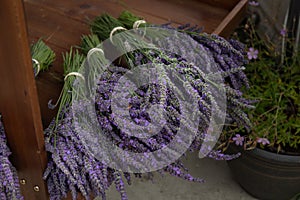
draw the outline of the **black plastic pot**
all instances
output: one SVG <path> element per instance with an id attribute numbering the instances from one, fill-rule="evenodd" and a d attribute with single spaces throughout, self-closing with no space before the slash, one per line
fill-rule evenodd
<path id="1" fill-rule="evenodd" d="M 243 154 L 240 157 L 231 161 L 228 161 L 228 165 L 232 173 L 234 178 L 241 186 L 246 191 L 253 196 L 259 199 L 266 200 L 289 200 L 297 194 L 300 193 L 300 156 L 294 156 L 282 155 L 274 153 L 269 152 L 258 148 L 249 151 L 245 151 L 240 148 L 236 147 L 235 145 L 231 145 L 229 150 L 231 153 L 240 152 Z"/>

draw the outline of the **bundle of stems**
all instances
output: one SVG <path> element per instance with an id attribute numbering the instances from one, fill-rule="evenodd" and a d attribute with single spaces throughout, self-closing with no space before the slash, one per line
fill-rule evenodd
<path id="1" fill-rule="evenodd" d="M 81 38 L 81 44 L 79 48 L 84 55 L 87 55 L 89 51 L 93 48 L 95 48 L 99 45 L 101 44 L 101 40 L 99 38 L 96 34 L 90 34 L 88 35 L 83 35 Z"/>
<path id="2" fill-rule="evenodd" d="M 48 165 L 44 173 L 44 178 L 47 182 L 48 189 L 51 200 L 66 198 L 68 193 L 71 192 L 73 200 L 77 199 L 79 192 L 85 199 L 89 199 L 93 196 L 102 196 L 103 199 L 106 199 L 106 190 L 114 182 L 123 200 L 127 199 L 124 188 L 124 184 L 120 172 L 109 167 L 103 162 L 95 158 L 75 129 L 73 113 L 77 111 L 72 104 L 72 99 L 76 99 L 79 96 L 90 92 L 92 85 L 91 81 L 95 80 L 94 76 L 97 72 L 97 67 L 105 64 L 104 54 L 98 51 L 93 53 L 89 51 L 97 46 L 99 39 L 94 35 L 87 35 L 82 37 L 82 42 L 87 55 L 91 54 L 86 61 L 90 67 L 85 70 L 81 70 L 81 66 L 84 61 L 85 56 L 72 48 L 70 51 L 63 56 L 64 60 L 65 83 L 62 90 L 60 99 L 55 106 L 59 105 L 58 113 L 56 117 L 45 131 L 46 150 L 50 153 Z M 76 81 L 82 81 L 87 87 L 82 88 L 83 90 L 88 89 L 87 91 L 76 90 Z M 125 172 L 124 175 L 130 183 L 130 178 Z M 79 109 L 85 107 L 85 104 L 81 104 Z"/>
<path id="3" fill-rule="evenodd" d="M 63 62 L 64 76 L 65 76 L 64 80 L 64 84 L 62 90 L 58 99 L 56 103 L 52 105 L 52 99 L 48 102 L 48 106 L 51 110 L 58 106 L 58 111 L 55 120 L 55 126 L 53 126 L 53 134 L 55 135 L 56 128 L 61 120 L 64 118 L 64 113 L 70 106 L 72 98 L 72 92 L 73 84 L 77 76 L 79 76 L 84 79 L 85 78 L 81 75 L 77 73 L 82 64 L 84 60 L 84 55 L 80 54 L 78 49 L 73 50 L 73 46 L 68 53 L 67 51 L 63 56 Z"/>
<path id="4" fill-rule="evenodd" d="M 187 34 L 208 51 L 217 65 L 217 73 L 220 73 L 224 79 L 225 86 L 227 99 L 228 100 L 227 105 L 228 115 L 229 121 L 236 121 L 241 126 L 245 126 L 250 131 L 251 123 L 243 110 L 247 108 L 253 109 L 252 102 L 242 97 L 242 92 L 239 90 L 244 87 L 249 88 L 249 84 L 246 76 L 244 72 L 245 66 L 248 62 L 245 58 L 245 45 L 236 40 L 231 39 L 227 40 L 219 35 L 203 33 L 200 31 L 203 29 L 196 26 L 191 26 L 188 24 L 182 25 L 176 28 L 172 28 L 169 24 L 161 25 L 161 26 L 148 23 L 142 23 L 140 27 L 162 27 L 168 29 L 173 29 Z M 136 21 L 143 19 L 135 15 L 128 11 L 123 11 L 118 18 L 120 22 L 122 22 L 125 27 L 129 29 L 133 27 Z M 180 48 L 180 46 L 188 45 L 190 44 L 184 44 L 184 41 L 180 41 L 178 44 L 177 49 L 184 49 L 180 52 L 182 56 L 188 55 L 185 48 Z M 163 44 L 172 50 L 172 47 L 178 43 L 172 40 L 165 39 L 171 44 Z"/>
<path id="5" fill-rule="evenodd" d="M 55 58 L 55 54 L 53 50 L 42 41 L 42 39 L 39 39 L 36 43 L 32 44 L 30 49 L 33 63 L 34 75 L 37 76 L 41 70 L 42 71 L 47 70 L 50 65 L 54 62 Z"/>

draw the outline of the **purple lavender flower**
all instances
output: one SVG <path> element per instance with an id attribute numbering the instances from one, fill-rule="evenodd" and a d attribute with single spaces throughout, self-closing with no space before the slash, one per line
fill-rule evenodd
<path id="1" fill-rule="evenodd" d="M 283 29 L 280 30 L 280 35 L 284 37 L 285 35 L 286 37 L 287 31 L 287 30 L 283 28 Z"/>
<path id="2" fill-rule="evenodd" d="M 257 143 L 259 143 L 263 145 L 270 144 L 269 140 L 266 138 L 257 138 L 256 142 L 257 140 Z"/>
<path id="3" fill-rule="evenodd" d="M 1 114 L 0 117 L 0 181 L 1 179 L 0 186 L 0 199 L 24 199 L 21 193 L 18 177 L 17 172 L 15 168 L 11 163 L 9 159 L 9 157 L 11 153 L 7 145 L 7 144 L 4 127 L 1 121 Z"/>
<path id="4" fill-rule="evenodd" d="M 247 53 L 247 56 L 249 60 L 256 59 L 258 58 L 258 50 L 253 48 L 254 47 L 250 47 Z"/>
<path id="5" fill-rule="evenodd" d="M 232 139 L 235 143 L 237 146 L 242 146 L 244 141 L 244 137 L 242 136 L 239 135 L 241 134 L 236 134 L 235 137 L 232 138 Z"/>
<path id="6" fill-rule="evenodd" d="M 254 7 L 259 6 L 259 2 L 255 1 L 249 1 L 249 5 L 254 6 Z"/>

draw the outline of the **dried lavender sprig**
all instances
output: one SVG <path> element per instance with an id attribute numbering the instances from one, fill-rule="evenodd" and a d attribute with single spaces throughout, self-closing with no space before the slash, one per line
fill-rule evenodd
<path id="1" fill-rule="evenodd" d="M 2 122 L 1 115 L 0 116 L 0 181 L 1 179 L 0 185 L 0 189 L 1 199 L 24 199 L 24 198 L 21 193 L 17 172 L 15 168 L 12 164 L 9 159 L 9 157 L 11 153 L 7 144 L 4 127 Z"/>
<path id="2" fill-rule="evenodd" d="M 119 192 L 121 196 L 121 200 L 128 200 L 128 199 L 125 189 L 124 183 L 120 174 L 120 172 L 116 171 L 115 170 L 114 175 L 115 185 L 118 192 L 119 190 Z"/>
<path id="3" fill-rule="evenodd" d="M 56 149 L 51 154 L 50 161 L 44 174 L 44 178 L 48 183 L 48 187 L 51 199 L 58 199 L 63 197 L 65 193 L 61 188 L 67 188 L 67 191 L 71 190 L 73 195 L 73 199 L 76 199 L 76 193 L 81 193 L 87 200 L 93 194 L 102 196 L 105 200 L 105 192 L 111 184 L 111 180 L 113 180 L 113 173 L 109 170 L 107 166 L 99 161 L 97 161 L 78 137 L 73 126 L 72 120 L 74 119 L 70 109 L 65 109 L 64 117 L 59 124 L 56 131 L 56 147 L 54 148 L 54 138 L 49 136 L 52 130 L 51 126 L 45 131 L 46 135 L 46 141 L 49 141 L 48 147 L 53 146 L 49 149 Z"/>

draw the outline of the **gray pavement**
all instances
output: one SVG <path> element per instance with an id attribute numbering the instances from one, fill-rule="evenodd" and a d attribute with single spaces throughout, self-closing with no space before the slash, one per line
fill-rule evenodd
<path id="1" fill-rule="evenodd" d="M 188 154 L 188 155 L 184 162 L 189 169 L 191 174 L 194 176 L 204 178 L 206 182 L 201 184 L 197 183 L 192 183 L 166 174 L 163 178 L 160 174 L 155 174 L 153 182 L 145 178 L 141 179 L 134 178 L 132 185 L 128 186 L 126 183 L 126 190 L 128 194 L 129 200 L 256 200 L 246 193 L 232 178 L 228 167 L 225 161 L 217 161 L 207 158 L 203 159 L 199 159 L 196 153 Z M 119 200 L 120 197 L 113 184 L 107 194 L 107 200 Z M 100 198 L 96 199 L 100 200 Z"/>

